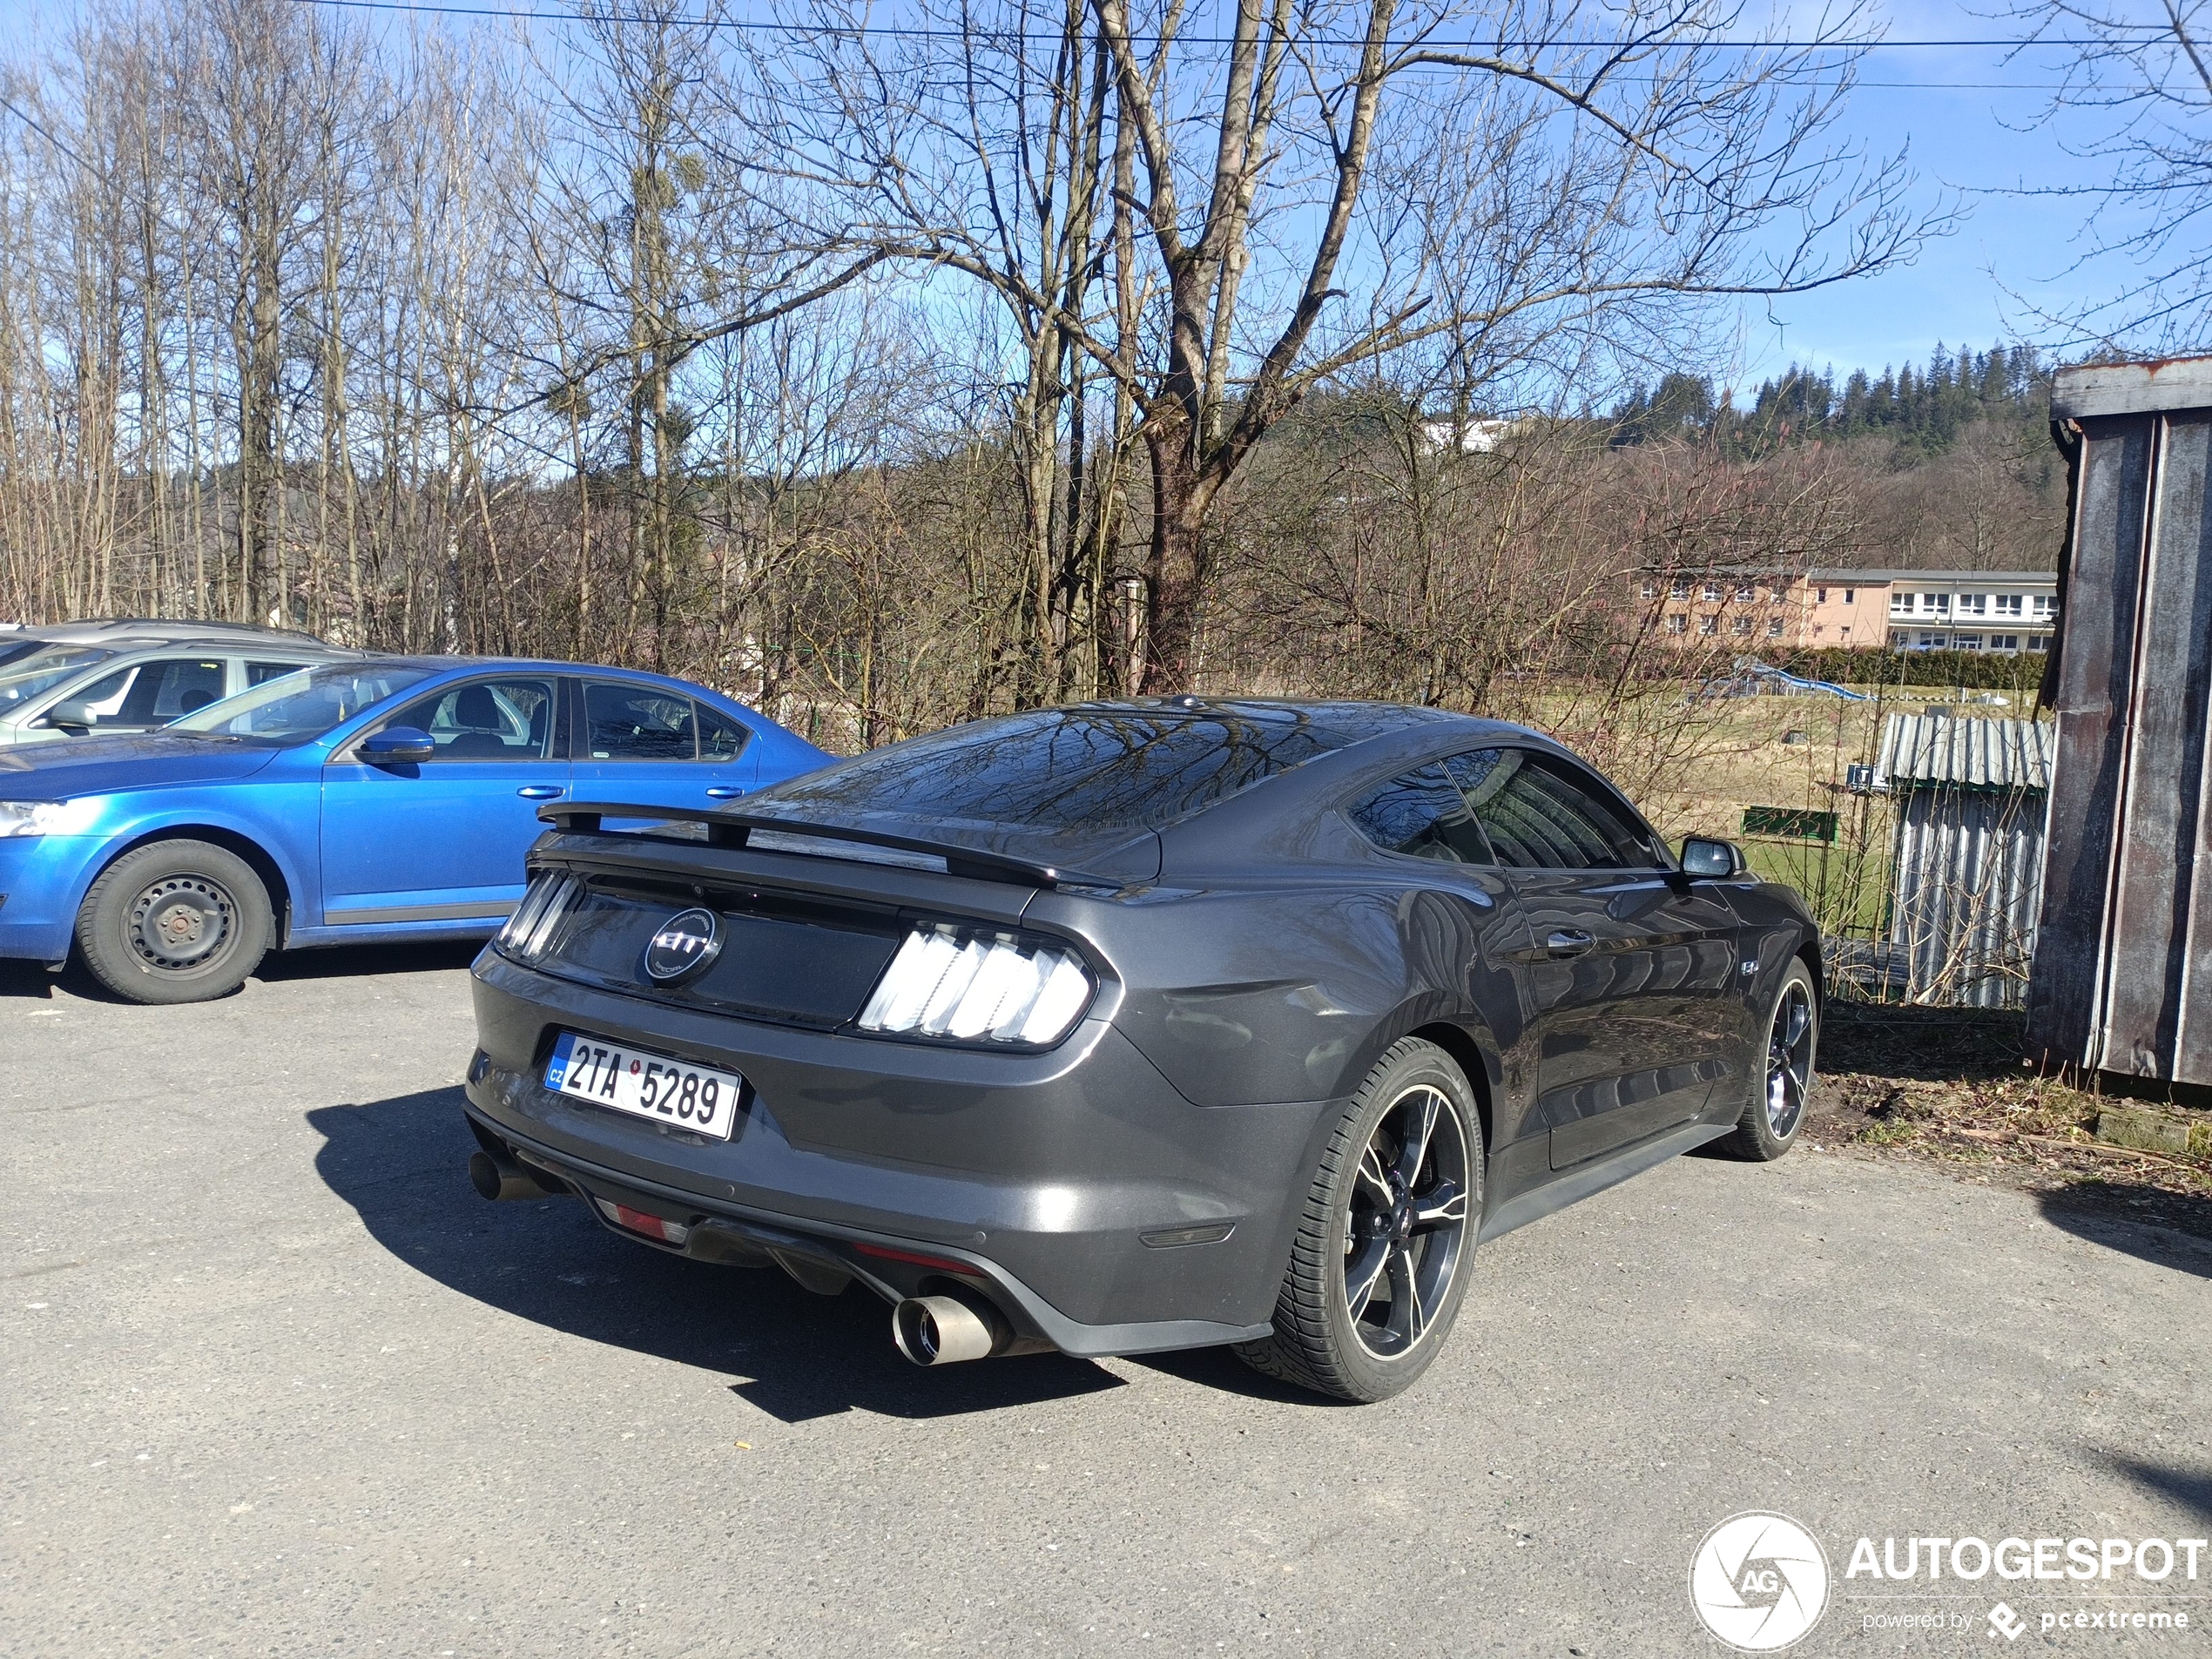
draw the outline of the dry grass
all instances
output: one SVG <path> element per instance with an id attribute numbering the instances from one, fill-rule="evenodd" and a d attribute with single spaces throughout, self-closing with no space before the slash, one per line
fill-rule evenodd
<path id="1" fill-rule="evenodd" d="M 1827 1008 L 1809 1133 L 1824 1144 L 1851 1145 L 1880 1155 L 1935 1160 L 1959 1174 L 2071 1196 L 2132 1211 L 2154 1208 L 2168 1224 L 2212 1238 L 2212 1158 L 2141 1153 L 2094 1140 L 2093 1130 L 2103 1100 L 2060 1077 L 2040 1076 L 2023 1061 L 2022 1016 L 1994 1011 L 1916 1008 L 1836 1003 Z"/>

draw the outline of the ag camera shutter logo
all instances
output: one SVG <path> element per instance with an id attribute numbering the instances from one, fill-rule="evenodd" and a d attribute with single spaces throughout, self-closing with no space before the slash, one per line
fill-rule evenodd
<path id="1" fill-rule="evenodd" d="M 645 952 L 644 965 L 647 974 L 655 983 L 671 984 L 696 974 L 714 960 L 722 944 L 718 916 L 707 909 L 693 907 L 671 917 L 653 935 Z"/>
<path id="2" fill-rule="evenodd" d="M 1789 1648 L 1810 1632 L 1824 1613 L 1829 1595 L 1830 1571 L 1824 1550 L 1810 1532 L 1789 1517 L 1764 1512 L 1749 1512 L 1729 1517 L 1709 1532 L 1694 1555 L 1689 1575 L 1690 1599 L 1701 1622 L 1712 1635 L 1739 1652 L 1766 1653 Z"/>

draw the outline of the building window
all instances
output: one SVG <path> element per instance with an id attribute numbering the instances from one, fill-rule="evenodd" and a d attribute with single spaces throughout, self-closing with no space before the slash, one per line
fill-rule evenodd
<path id="1" fill-rule="evenodd" d="M 1784 626 L 1784 618 L 1778 615 L 1769 617 L 1767 631 L 1768 637 L 1778 638 L 1783 636 Z"/>
<path id="2" fill-rule="evenodd" d="M 1669 597 L 1677 600 L 1688 600 L 1690 596 L 1690 585 L 1686 580 L 1677 579 L 1670 583 Z"/>
<path id="3" fill-rule="evenodd" d="M 1747 616 L 1738 615 L 1732 619 L 1731 631 L 1734 635 L 1740 637 L 1749 636 L 1752 631 L 1752 619 Z"/>
<path id="4" fill-rule="evenodd" d="M 1922 593 L 1921 597 L 1923 610 L 1941 614 L 1947 614 L 1950 608 L 1951 595 L 1946 593 Z"/>
<path id="5" fill-rule="evenodd" d="M 1680 613 L 1668 615 L 1665 620 L 1666 633 L 1672 636 L 1681 636 L 1687 632 L 1687 617 Z"/>
<path id="6" fill-rule="evenodd" d="M 1846 624 L 1839 628 L 1839 639 L 1847 641 L 1851 634 L 1851 627 Z"/>
<path id="7" fill-rule="evenodd" d="M 1890 599 L 1890 611 L 1892 616 L 1909 614 L 1912 608 L 1912 596 L 1908 594 L 1892 593 Z"/>
<path id="8" fill-rule="evenodd" d="M 1824 587 L 1816 590 L 1816 603 L 1824 604 L 1827 603 L 1828 596 L 1828 590 Z"/>
<path id="9" fill-rule="evenodd" d="M 1711 637 L 1718 633 L 1718 618 L 1711 614 L 1699 617 L 1698 623 L 1698 631 L 1701 636 Z"/>
<path id="10" fill-rule="evenodd" d="M 2033 601 L 2034 615 L 2039 619 L 2047 619 L 2054 613 L 2055 604 L 2054 595 L 2036 595 Z"/>
<path id="11" fill-rule="evenodd" d="M 1892 649 L 1904 649 L 1909 646 L 1910 636 L 1908 631 L 1893 629 L 1889 631 L 1889 644 Z"/>
<path id="12" fill-rule="evenodd" d="M 2018 617 L 2023 615 L 2023 595 L 1995 595 L 1995 614 L 2000 617 Z"/>
<path id="13" fill-rule="evenodd" d="M 1982 650 L 1983 637 L 1979 633 L 1959 633 L 1954 636 L 1952 649 L 1969 651 L 1979 651 Z"/>
<path id="14" fill-rule="evenodd" d="M 1716 583 L 1706 583 L 1703 589 L 1703 598 L 1707 603 L 1718 603 L 1722 600 L 1723 591 L 1721 585 Z"/>
<path id="15" fill-rule="evenodd" d="M 2020 650 L 2020 636 L 2008 635 L 1992 635 L 1990 644 L 1991 651 L 2003 652 L 2016 652 Z"/>
<path id="16" fill-rule="evenodd" d="M 1945 642 L 1945 635 L 1934 632 L 1924 631 L 1919 636 L 1918 649 L 1926 650 L 1941 649 Z"/>
<path id="17" fill-rule="evenodd" d="M 2047 651 L 2050 646 L 2052 636 L 2046 634 L 2029 635 L 2027 642 L 2027 650 L 2039 651 Z"/>
<path id="18" fill-rule="evenodd" d="M 1647 578 L 1641 585 L 1641 597 L 1647 601 L 1657 598 L 1658 590 L 1656 582 Z"/>
<path id="19" fill-rule="evenodd" d="M 1986 610 L 1987 596 L 1981 594 L 1966 594 L 1959 596 L 1959 610 L 1962 614 L 1977 616 L 1986 614 Z"/>
<path id="20" fill-rule="evenodd" d="M 1855 603 L 1855 589 L 1845 588 L 1843 593 L 1843 603 L 1849 604 Z"/>

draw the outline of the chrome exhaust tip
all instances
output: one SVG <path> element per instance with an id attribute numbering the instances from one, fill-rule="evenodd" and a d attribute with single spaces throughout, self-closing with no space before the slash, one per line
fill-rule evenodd
<path id="1" fill-rule="evenodd" d="M 471 1154 L 467 1165 L 470 1182 L 480 1195 L 488 1201 L 514 1201 L 540 1199 L 556 1195 L 529 1171 L 511 1159 L 482 1150 Z"/>
<path id="2" fill-rule="evenodd" d="M 894 1305 L 893 1318 L 894 1342 L 907 1359 L 918 1366 L 931 1366 L 982 1359 L 1001 1351 L 1012 1336 L 1002 1323 L 954 1297 L 939 1295 L 906 1298 Z"/>

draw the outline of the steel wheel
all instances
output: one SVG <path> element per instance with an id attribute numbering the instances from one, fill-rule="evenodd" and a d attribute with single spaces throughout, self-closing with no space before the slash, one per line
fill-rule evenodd
<path id="1" fill-rule="evenodd" d="M 220 951 L 234 928 L 238 900 L 221 883 L 204 875 L 179 873 L 150 883 L 137 896 L 127 913 L 126 931 L 130 943 L 140 958 L 156 971 L 177 972 L 194 969 Z"/>
<path id="2" fill-rule="evenodd" d="M 1340 1290 L 1353 1336 L 1366 1353 L 1384 1362 L 1399 1360 L 1420 1346 L 1450 1290 L 1464 1251 L 1469 1212 L 1468 1135 L 1457 1104 L 1435 1086 L 1421 1083 L 1407 1089 L 1387 1106 L 1361 1153 L 1346 1211 Z"/>
<path id="3" fill-rule="evenodd" d="M 1804 1113 L 1811 1080 L 1814 1023 L 1809 990 L 1800 979 L 1793 978 L 1785 987 L 1777 1004 L 1769 1035 L 1764 1096 L 1764 1108 L 1768 1129 L 1777 1141 L 1785 1141 L 1793 1134 Z"/>

